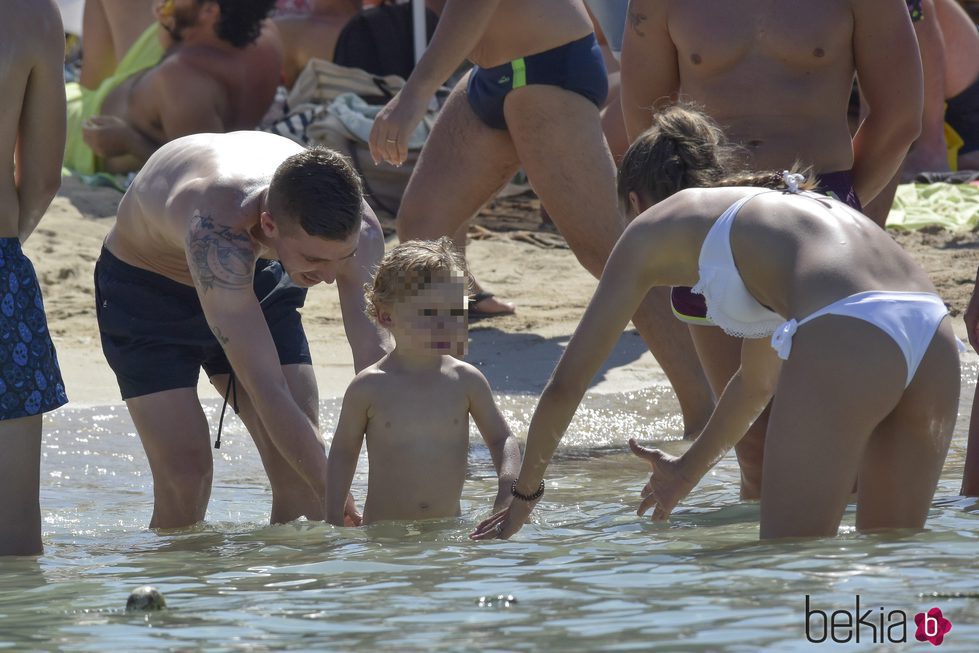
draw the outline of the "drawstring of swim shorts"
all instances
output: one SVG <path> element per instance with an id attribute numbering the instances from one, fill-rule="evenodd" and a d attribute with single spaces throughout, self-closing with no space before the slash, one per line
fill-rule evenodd
<path id="1" fill-rule="evenodd" d="M 229 375 L 228 383 L 225 394 L 222 408 L 219 420 L 219 424 L 217 433 L 217 437 L 214 444 L 214 449 L 220 449 L 221 436 L 223 425 L 223 421 L 228 404 L 229 394 L 232 398 L 233 404 L 233 411 L 237 414 L 239 410 L 237 400 L 237 392 L 234 372 L 232 371 Z"/>

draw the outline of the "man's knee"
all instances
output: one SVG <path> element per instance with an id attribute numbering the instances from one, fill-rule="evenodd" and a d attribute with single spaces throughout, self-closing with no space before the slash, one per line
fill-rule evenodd
<path id="1" fill-rule="evenodd" d="M 584 238 L 575 236 L 575 230 L 568 230 L 566 238 L 568 245 L 581 265 L 596 278 L 600 278 L 608 258 L 611 252 L 612 246 L 605 244 L 604 239 Z"/>
<path id="2" fill-rule="evenodd" d="M 154 490 L 158 498 L 165 498 L 170 504 L 192 506 L 197 504 L 201 496 L 206 496 L 209 492 L 213 478 L 213 464 L 209 449 L 193 451 L 182 451 L 181 455 L 172 457 L 154 476 Z"/>

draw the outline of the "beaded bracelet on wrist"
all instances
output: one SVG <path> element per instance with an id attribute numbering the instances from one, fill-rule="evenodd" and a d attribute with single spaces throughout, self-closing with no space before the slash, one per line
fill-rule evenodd
<path id="1" fill-rule="evenodd" d="M 520 499 L 527 502 L 532 502 L 538 500 L 544 494 L 545 484 L 543 480 L 541 480 L 537 491 L 529 495 L 525 495 L 521 493 L 516 489 L 517 481 L 514 481 L 511 487 L 511 495 L 516 498 Z"/>

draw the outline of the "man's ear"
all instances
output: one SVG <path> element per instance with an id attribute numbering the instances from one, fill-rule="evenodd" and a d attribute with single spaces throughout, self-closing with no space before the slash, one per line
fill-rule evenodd
<path id="1" fill-rule="evenodd" d="M 386 328 L 388 328 L 393 325 L 393 320 L 392 316 L 390 312 L 382 308 L 377 310 L 377 320 L 380 325 Z"/>
<path id="2" fill-rule="evenodd" d="M 205 0 L 201 6 L 199 17 L 205 20 L 210 24 L 215 25 L 220 21 L 221 13 L 220 4 L 215 0 Z"/>
<path id="3" fill-rule="evenodd" d="M 266 237 L 273 239 L 278 238 L 281 234 L 281 229 L 271 214 L 267 211 L 263 211 L 260 215 L 260 226 L 262 234 Z"/>

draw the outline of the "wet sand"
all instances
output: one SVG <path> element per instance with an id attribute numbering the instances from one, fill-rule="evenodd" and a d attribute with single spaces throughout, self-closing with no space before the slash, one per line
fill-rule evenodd
<path id="1" fill-rule="evenodd" d="M 539 201 L 527 195 L 497 201 L 485 209 L 472 227 L 469 254 L 470 265 L 485 286 L 518 306 L 516 315 L 478 322 L 472 328 L 469 360 L 480 366 L 497 392 L 537 394 L 543 386 L 598 283 L 582 269 L 557 233 L 540 227 Z M 49 320 L 70 399 L 77 404 L 107 404 L 121 401 L 115 380 L 102 355 L 94 310 L 93 270 L 103 239 L 113 222 L 120 194 L 112 189 L 87 187 L 74 178 L 66 178 L 62 189 L 25 248 L 38 270 Z M 957 333 L 964 337 L 962 315 L 972 291 L 979 259 L 979 237 L 976 233 L 956 234 L 937 229 L 909 233 L 891 232 L 928 271 L 951 310 Z M 322 397 L 340 397 L 353 374 L 352 358 L 343 333 L 335 288 L 322 285 L 311 290 L 303 314 Z M 594 391 L 623 392 L 666 381 L 664 376 L 634 330 L 627 330 Z M 214 394 L 202 377 L 202 392 Z M 393 234 L 393 224 L 385 220 L 385 229 Z M 977 359 L 971 350 L 963 362 Z"/>

